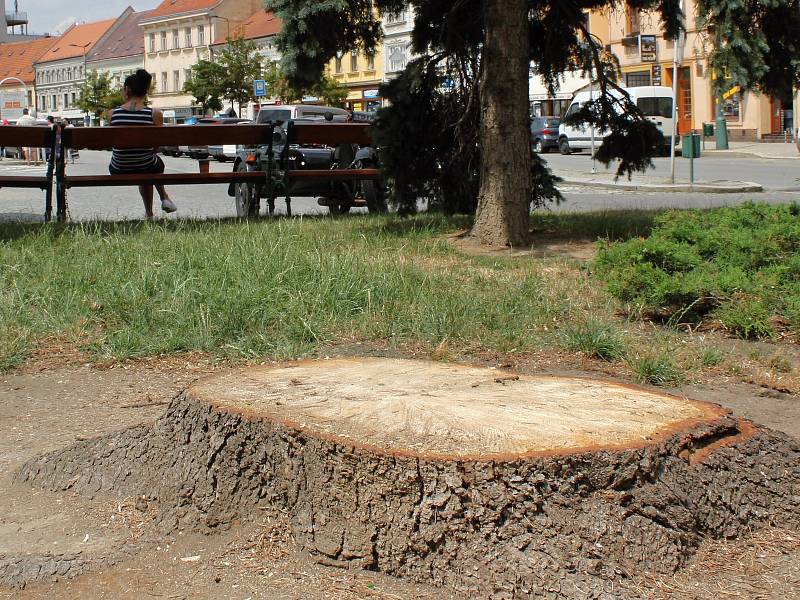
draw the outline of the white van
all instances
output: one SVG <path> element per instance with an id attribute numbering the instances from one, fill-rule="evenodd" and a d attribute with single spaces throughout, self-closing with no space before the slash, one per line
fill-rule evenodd
<path id="1" fill-rule="evenodd" d="M 665 137 L 667 144 L 664 149 L 665 153 L 669 154 L 669 139 L 672 133 L 673 115 L 673 93 L 671 88 L 660 86 L 627 87 L 625 91 L 629 94 L 631 99 L 649 120 L 655 124 Z M 587 125 L 578 126 L 565 124 L 564 120 L 592 99 L 597 99 L 600 95 L 599 89 L 592 92 L 580 92 L 575 95 L 559 126 L 559 149 L 562 154 L 568 154 L 583 149 L 590 149 L 592 145 L 591 128 Z M 595 147 L 600 145 L 606 132 L 595 129 L 594 133 Z M 620 93 L 615 90 L 611 90 L 611 94 L 620 97 Z"/>

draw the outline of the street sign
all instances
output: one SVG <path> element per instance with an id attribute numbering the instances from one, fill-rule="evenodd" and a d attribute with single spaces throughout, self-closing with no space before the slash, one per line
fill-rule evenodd
<path id="1" fill-rule="evenodd" d="M 254 80 L 254 95 L 257 97 L 267 97 L 266 88 L 266 84 L 265 80 Z"/>

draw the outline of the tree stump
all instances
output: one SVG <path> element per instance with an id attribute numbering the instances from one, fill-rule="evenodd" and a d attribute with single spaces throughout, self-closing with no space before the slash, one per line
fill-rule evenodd
<path id="1" fill-rule="evenodd" d="M 491 369 L 418 361 L 381 359 L 341 359 L 230 371 L 198 382 L 173 400 L 164 416 L 151 426 L 139 426 L 46 455 L 24 465 L 17 478 L 54 489 L 106 491 L 122 495 L 145 494 L 159 501 L 172 525 L 191 522 L 211 526 L 252 515 L 267 504 L 288 512 L 297 542 L 328 564 L 361 566 L 486 596 L 527 597 L 532 594 L 597 598 L 623 593 L 620 580 L 643 571 L 672 573 L 688 560 L 705 536 L 731 537 L 765 524 L 798 529 L 800 519 L 800 446 L 788 437 L 736 419 L 719 406 L 616 383 L 579 378 L 518 376 Z"/>

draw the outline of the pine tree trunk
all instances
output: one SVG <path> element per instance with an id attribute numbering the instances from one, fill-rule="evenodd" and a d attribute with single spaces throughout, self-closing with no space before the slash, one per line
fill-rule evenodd
<path id="1" fill-rule="evenodd" d="M 475 222 L 471 234 L 485 245 L 523 246 L 529 244 L 530 146 L 528 127 L 528 74 L 529 68 L 527 3 L 523 0 L 485 0 L 485 43 L 482 59 L 481 102 L 481 185 Z"/>

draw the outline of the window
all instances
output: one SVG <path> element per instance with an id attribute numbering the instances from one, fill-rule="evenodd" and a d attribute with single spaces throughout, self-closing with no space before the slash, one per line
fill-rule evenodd
<path id="1" fill-rule="evenodd" d="M 668 97 L 644 97 L 642 98 L 638 98 L 636 104 L 645 116 L 655 117 L 672 118 L 672 99 Z"/>
<path id="2" fill-rule="evenodd" d="M 192 70 L 190 69 L 185 69 L 184 72 L 184 82 L 188 82 L 191 81 L 192 77 Z"/>
<path id="3" fill-rule="evenodd" d="M 335 59 L 335 73 L 340 74 L 341 74 L 343 69 L 342 62 L 342 56 L 338 55 L 337 55 Z"/>
<path id="4" fill-rule="evenodd" d="M 374 53 L 369 52 L 366 56 L 367 60 L 367 70 L 370 71 L 374 71 L 375 69 L 375 57 Z"/>
<path id="5" fill-rule="evenodd" d="M 357 50 L 352 50 L 350 56 L 350 72 L 354 72 L 358 70 L 358 55 Z"/>
<path id="6" fill-rule="evenodd" d="M 71 104 L 73 107 L 76 103 L 76 92 L 72 92 L 71 95 Z"/>
<path id="7" fill-rule="evenodd" d="M 647 71 L 641 71 L 629 73 L 625 74 L 626 87 L 647 86 L 651 86 L 651 75 L 649 70 Z"/>
<path id="8" fill-rule="evenodd" d="M 167 93 L 168 91 L 168 81 L 167 76 L 168 76 L 167 72 L 161 72 L 161 92 L 163 93 Z"/>
<path id="9" fill-rule="evenodd" d="M 204 26 L 202 25 L 198 25 L 197 31 L 198 43 L 199 46 L 205 45 L 204 34 Z"/>
<path id="10" fill-rule="evenodd" d="M 69 106 L 69 98 L 67 93 L 64 93 L 63 96 L 63 105 L 65 108 Z"/>
<path id="11" fill-rule="evenodd" d="M 407 10 L 403 9 L 396 13 L 390 13 L 386 15 L 386 23 L 389 25 L 404 23 L 406 20 L 406 11 Z"/>
<path id="12" fill-rule="evenodd" d="M 640 14 L 639 9 L 634 7 L 627 3 L 626 8 L 626 35 L 634 35 L 640 33 Z"/>
<path id="13" fill-rule="evenodd" d="M 164 51 L 168 49 L 167 44 L 167 33 L 166 31 L 162 31 L 160 37 L 160 50 Z"/>
<path id="14" fill-rule="evenodd" d="M 388 71 L 391 72 L 401 71 L 405 68 L 407 63 L 406 48 L 407 47 L 405 43 L 394 45 L 388 47 Z"/>
<path id="15" fill-rule="evenodd" d="M 185 47 L 192 47 L 192 31 L 191 27 L 186 27 L 185 30 Z"/>
<path id="16" fill-rule="evenodd" d="M 179 31 L 178 29 L 174 29 L 172 33 L 173 33 L 172 37 L 173 39 L 172 44 L 172 48 L 175 49 L 180 49 Z"/>
<path id="17" fill-rule="evenodd" d="M 180 91 L 181 87 L 180 84 L 180 71 L 176 70 L 174 71 L 173 72 L 173 77 L 174 91 Z"/>
<path id="18" fill-rule="evenodd" d="M 156 38 L 155 33 L 150 33 L 149 36 L 149 51 L 151 52 L 155 52 L 156 50 Z"/>

